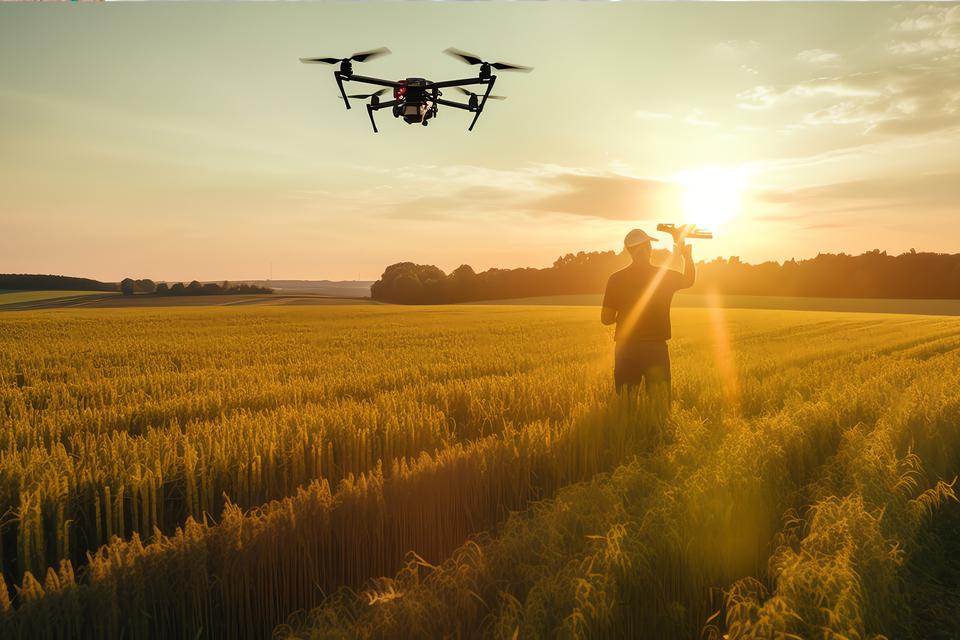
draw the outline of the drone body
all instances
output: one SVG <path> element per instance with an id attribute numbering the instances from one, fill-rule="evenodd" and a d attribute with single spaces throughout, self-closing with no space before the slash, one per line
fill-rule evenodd
<path id="1" fill-rule="evenodd" d="M 419 123 L 426 127 L 430 119 L 435 118 L 441 105 L 468 111 L 475 114 L 468 130 L 472 131 L 488 99 L 501 100 L 505 98 L 490 94 L 496 80 L 493 70 L 530 72 L 532 68 L 506 63 L 488 63 L 473 55 L 449 48 L 445 52 L 472 65 L 480 65 L 478 77 L 435 82 L 424 78 L 411 77 L 395 81 L 358 75 L 353 73 L 353 62 L 361 62 L 390 53 L 389 49 L 383 48 L 354 54 L 348 58 L 300 58 L 303 63 L 339 64 L 339 69 L 333 73 L 346 108 L 351 109 L 349 98 L 371 99 L 366 106 L 374 132 L 378 131 L 373 112 L 390 107 L 395 118 L 401 118 L 409 124 Z M 371 94 L 346 94 L 343 83 L 352 81 L 383 87 Z M 441 89 L 454 88 L 470 97 L 467 103 L 443 99 Z M 481 95 L 462 88 L 470 85 L 479 85 L 486 88 Z M 382 103 L 379 97 L 392 88 L 393 99 Z"/>

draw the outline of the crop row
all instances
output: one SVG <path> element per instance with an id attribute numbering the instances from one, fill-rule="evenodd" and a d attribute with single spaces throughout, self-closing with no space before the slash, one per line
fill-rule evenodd
<path id="1" fill-rule="evenodd" d="M 777 598 L 744 606 L 743 593 L 766 579 L 766 566 L 779 519 L 813 498 L 812 489 L 836 473 L 840 461 L 859 453 L 883 461 L 883 473 L 898 469 L 893 445 L 880 455 L 861 438 L 905 440 L 911 432 L 921 446 L 950 444 L 953 457 L 944 469 L 956 469 L 960 438 L 957 432 L 960 355 L 942 346 L 926 350 L 926 360 L 911 353 L 866 360 L 859 366 L 834 371 L 817 397 L 751 422 L 687 422 L 678 444 L 618 469 L 612 476 L 565 490 L 554 501 L 511 519 L 498 538 L 464 545 L 439 568 L 412 561 L 395 578 L 378 580 L 362 593 L 341 592 L 308 616 L 281 630 L 281 635 L 316 638 L 392 637 L 403 630 L 414 635 L 475 634 L 497 637 L 562 635 L 572 637 L 691 637 L 725 623 L 712 614 L 726 605 L 726 626 L 732 637 L 822 637 L 816 625 L 805 625 Z M 908 469 L 887 476 L 900 484 L 895 488 L 869 475 L 878 466 L 855 458 L 840 469 L 865 469 L 859 480 L 875 487 L 867 503 L 883 507 L 885 496 L 896 496 L 907 509 L 891 516 L 898 526 L 915 526 L 917 514 L 951 494 L 947 486 L 923 482 L 935 488 L 921 494 L 910 481 L 918 466 L 916 457 L 906 456 Z M 805 587 L 830 583 L 832 564 L 822 562 L 819 574 L 806 574 Z M 741 574 L 758 577 L 739 582 L 726 601 L 722 589 Z M 823 606 L 823 593 L 810 589 L 807 604 Z M 838 633 L 856 621 L 839 617 L 834 628 Z M 886 603 L 870 603 L 870 610 L 883 613 Z M 853 528 L 844 540 L 860 543 Z M 850 585 L 850 573 L 833 584 Z M 761 605 L 767 617 L 756 623 Z M 768 624 L 775 615 L 781 626 Z"/>

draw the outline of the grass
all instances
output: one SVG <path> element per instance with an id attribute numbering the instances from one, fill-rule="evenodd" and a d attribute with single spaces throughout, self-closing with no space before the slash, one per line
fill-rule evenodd
<path id="1" fill-rule="evenodd" d="M 9 426 L 0 436 L 0 551 L 6 589 L 0 589 L 0 637 L 254 637 L 541 636 L 601 637 L 786 636 L 924 637 L 953 628 L 929 619 L 960 591 L 931 577 L 927 564 L 957 542 L 951 481 L 960 466 L 960 322 L 944 317 L 763 310 L 678 308 L 674 310 L 674 400 L 670 422 L 661 423 L 655 399 L 616 397 L 611 391 L 611 333 L 589 308 L 527 306 L 392 307 L 239 307 L 55 310 L 0 315 L 0 419 Z"/>

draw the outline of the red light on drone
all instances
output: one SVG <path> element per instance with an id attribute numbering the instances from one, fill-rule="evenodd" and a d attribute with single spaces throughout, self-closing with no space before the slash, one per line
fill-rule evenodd
<path id="1" fill-rule="evenodd" d="M 406 92 L 406 86 L 400 86 L 395 89 L 395 98 L 400 98 L 404 96 Z"/>

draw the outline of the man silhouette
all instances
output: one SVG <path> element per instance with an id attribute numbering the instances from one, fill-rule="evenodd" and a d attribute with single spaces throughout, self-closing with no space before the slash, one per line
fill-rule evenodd
<path id="1" fill-rule="evenodd" d="M 695 279 L 695 267 L 690 246 L 684 242 L 688 227 L 678 227 L 674 235 L 673 260 L 679 256 L 683 263 L 683 272 L 651 264 L 652 248 L 651 243 L 656 240 L 640 229 L 633 229 L 625 236 L 624 247 L 632 259 L 632 264 L 609 277 L 602 304 L 601 320 L 604 325 L 616 324 L 615 339 L 615 384 L 618 392 L 638 388 L 642 382 L 649 394 L 665 392 L 668 408 L 670 400 L 670 366 L 667 342 L 671 337 L 670 307 L 675 291 L 693 286 Z"/>

